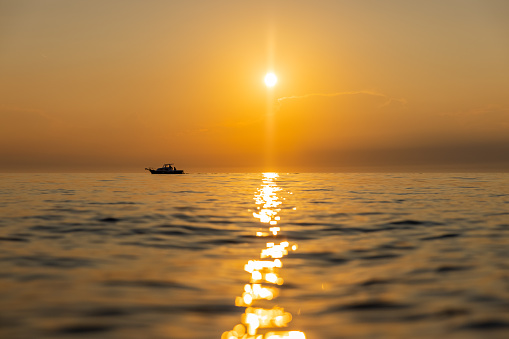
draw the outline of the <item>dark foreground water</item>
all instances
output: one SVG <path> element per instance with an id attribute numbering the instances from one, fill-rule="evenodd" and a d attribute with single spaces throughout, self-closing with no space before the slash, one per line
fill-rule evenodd
<path id="1" fill-rule="evenodd" d="M 171 176 L 144 174 L 0 174 L 0 338 L 154 338 L 192 339 L 227 338 L 300 339 L 363 338 L 509 338 L 509 174 L 261 174 L 196 174 Z"/>

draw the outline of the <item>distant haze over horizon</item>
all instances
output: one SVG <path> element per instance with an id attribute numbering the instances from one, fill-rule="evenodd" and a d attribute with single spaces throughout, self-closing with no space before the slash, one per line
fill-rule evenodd
<path id="1" fill-rule="evenodd" d="M 509 2 L 492 0 L 411 1 L 285 1 L 134 1 L 0 0 L 0 172 L 136 172 L 170 162 L 189 172 L 391 172 L 509 172 Z M 265 87 L 264 76 L 271 71 L 278 77 L 274 87 Z"/>

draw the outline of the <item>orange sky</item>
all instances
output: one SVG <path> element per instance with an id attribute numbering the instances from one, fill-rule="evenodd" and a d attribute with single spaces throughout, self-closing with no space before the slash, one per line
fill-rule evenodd
<path id="1" fill-rule="evenodd" d="M 172 162 L 190 172 L 216 171 L 509 171 L 509 2 L 488 0 L 404 1 L 136 1 L 0 0 L 0 171 L 104 171 L 141 172 L 146 167 Z M 269 69 L 276 73 L 280 82 L 268 91 L 262 80 Z"/>

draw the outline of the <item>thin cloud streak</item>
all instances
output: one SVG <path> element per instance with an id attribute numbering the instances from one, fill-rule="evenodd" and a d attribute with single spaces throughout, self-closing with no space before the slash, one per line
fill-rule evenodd
<path id="1" fill-rule="evenodd" d="M 300 99 L 304 99 L 312 97 L 332 97 L 352 95 L 367 95 L 379 97 L 385 99 L 384 103 L 381 104 L 380 107 L 388 106 L 394 102 L 397 102 L 403 105 L 407 104 L 407 99 L 399 99 L 393 98 L 381 93 L 373 91 L 362 90 L 360 91 L 352 91 L 329 93 L 314 93 L 297 96 L 293 96 L 283 97 L 277 99 L 278 106 L 281 106 L 282 102 L 288 100 Z"/>
<path id="2" fill-rule="evenodd" d="M 50 122 L 57 123 L 61 123 L 63 122 L 59 119 L 49 114 L 48 114 L 43 110 L 38 109 L 24 108 L 16 106 L 14 106 L 0 105 L 0 117 L 1 115 L 10 114 L 26 114 L 39 117 Z"/>

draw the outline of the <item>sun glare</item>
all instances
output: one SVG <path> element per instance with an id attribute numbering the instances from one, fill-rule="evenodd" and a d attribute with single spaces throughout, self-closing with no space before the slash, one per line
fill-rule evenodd
<path id="1" fill-rule="evenodd" d="M 275 74 L 271 72 L 269 73 L 267 73 L 264 79 L 264 81 L 267 87 L 273 87 L 277 82 L 277 78 Z"/>

